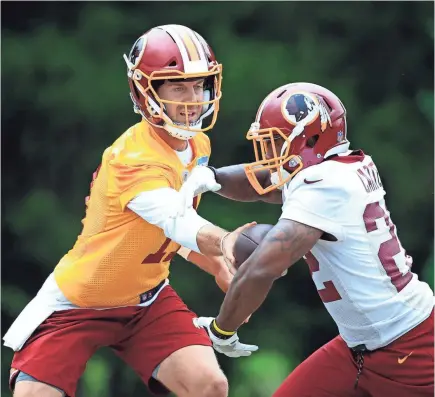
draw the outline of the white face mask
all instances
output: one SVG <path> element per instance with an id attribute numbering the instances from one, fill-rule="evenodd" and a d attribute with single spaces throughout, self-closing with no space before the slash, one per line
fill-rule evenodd
<path id="1" fill-rule="evenodd" d="M 274 186 L 275 185 L 279 184 L 280 180 L 279 179 L 278 172 L 276 171 L 271 174 L 271 182 Z M 280 168 L 282 179 L 285 179 L 291 175 L 281 166 Z M 284 154 L 288 145 L 288 141 L 285 141 L 281 148 L 280 155 L 281 157 Z M 280 186 L 276 189 L 281 190 L 282 190 L 284 186 L 285 185 L 281 186 Z"/>
<path id="2" fill-rule="evenodd" d="M 278 176 L 278 172 L 273 172 L 271 175 L 271 182 L 273 185 L 277 185 L 279 182 Z M 281 186 L 277 188 L 280 190 L 282 190 L 282 186 Z"/>
<path id="3" fill-rule="evenodd" d="M 279 179 L 278 172 L 274 172 L 272 173 L 271 174 L 271 182 L 274 186 L 275 185 L 279 184 L 280 180 Z M 281 174 L 283 179 L 287 178 L 290 174 L 285 170 L 284 171 L 283 167 L 280 167 Z M 277 187 L 278 190 L 282 190 L 284 187 L 284 185 Z"/>

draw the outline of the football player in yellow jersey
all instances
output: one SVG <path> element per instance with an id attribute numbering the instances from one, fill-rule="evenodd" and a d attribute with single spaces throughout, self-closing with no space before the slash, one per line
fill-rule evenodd
<path id="1" fill-rule="evenodd" d="M 62 258 L 37 295 L 26 307 L 4 337 L 5 344 L 14 350 L 10 381 L 15 397 L 74 397 L 77 383 L 89 359 L 99 347 L 108 346 L 132 367 L 154 393 L 164 393 L 171 391 L 182 397 L 225 397 L 229 394 L 227 381 L 218 364 L 207 332 L 194 325 L 195 314 L 190 311 L 168 283 L 170 260 L 178 252 L 214 276 L 225 292 L 232 278 L 228 265 L 232 260 L 232 246 L 243 227 L 229 233 L 200 217 L 196 211 L 199 200 L 181 217 L 177 217 L 178 207 L 184 204 L 179 190 L 194 166 L 209 164 L 210 142 L 204 132 L 210 130 L 216 121 L 221 95 L 222 66 L 216 60 L 211 48 L 200 35 L 185 26 L 166 25 L 151 29 L 140 37 L 125 58 L 134 110 L 142 116 L 142 121 L 130 128 L 104 152 L 100 166 L 94 174 L 82 231 L 73 248 Z M 230 357 L 248 356 L 258 348 L 233 339 L 221 350 Z"/>

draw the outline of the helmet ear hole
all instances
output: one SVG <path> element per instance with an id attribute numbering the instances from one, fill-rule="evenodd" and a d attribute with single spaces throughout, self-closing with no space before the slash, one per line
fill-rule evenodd
<path id="1" fill-rule="evenodd" d="M 319 138 L 319 135 L 315 135 L 311 137 L 307 140 L 306 145 L 306 146 L 310 148 L 314 148 L 314 147 L 317 142 Z"/>

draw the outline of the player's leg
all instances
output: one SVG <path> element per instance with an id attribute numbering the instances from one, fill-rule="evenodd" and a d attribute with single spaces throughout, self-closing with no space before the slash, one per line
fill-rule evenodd
<path id="1" fill-rule="evenodd" d="M 362 380 L 369 391 L 371 397 L 381 397 L 392 394 L 396 397 L 433 397 L 434 393 L 434 312 L 431 316 L 419 325 L 386 347 L 368 354 L 365 358 Z"/>
<path id="2" fill-rule="evenodd" d="M 17 376 L 15 381 L 14 396 L 17 397 L 38 397 L 36 396 L 45 397 L 64 397 L 67 395 L 63 391 L 53 386 L 40 382 L 33 377 L 23 372 L 19 372 L 18 376 Z"/>
<path id="3" fill-rule="evenodd" d="M 153 392 L 160 393 L 171 391 L 179 397 L 228 397 L 228 386 L 227 381 L 218 364 L 207 333 L 202 329 L 195 328 L 192 320 L 197 316 L 190 311 L 171 287 L 167 285 L 152 305 L 146 308 L 142 308 L 141 318 L 134 323 L 134 330 L 126 330 L 133 335 L 121 343 L 112 347 L 119 356 L 134 369 Z"/>
<path id="4" fill-rule="evenodd" d="M 341 337 L 338 336 L 315 352 L 299 365 L 286 379 L 273 395 L 273 397 L 369 397 L 361 387 L 354 388 L 357 372 L 357 368 L 354 362 L 351 352 Z"/>
<path id="5" fill-rule="evenodd" d="M 219 367 L 217 360 L 212 347 L 206 346 L 192 345 L 180 349 L 174 352 L 161 363 L 158 369 L 154 374 L 159 382 L 166 386 L 170 390 L 180 397 L 189 396 L 194 397 L 198 396 L 207 397 L 228 397 L 228 383 L 225 376 Z"/>
<path id="6" fill-rule="evenodd" d="M 117 336 L 123 329 L 123 323 L 114 321 L 112 316 L 117 314 L 111 310 L 102 311 L 83 309 L 73 309 L 54 313 L 38 327 L 20 351 L 15 353 L 11 366 L 10 388 L 14 391 L 14 397 L 28 397 L 32 396 L 49 397 L 60 397 L 64 394 L 73 397 L 75 393 L 77 381 L 84 371 L 87 361 L 99 347 L 112 344 Z"/>

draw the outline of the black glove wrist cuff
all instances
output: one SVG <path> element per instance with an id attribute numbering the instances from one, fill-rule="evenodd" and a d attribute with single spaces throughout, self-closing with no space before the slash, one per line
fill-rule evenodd
<path id="1" fill-rule="evenodd" d="M 216 168 L 211 166 L 206 166 L 210 169 L 211 169 L 214 175 L 216 181 L 217 183 L 217 172 Z"/>

